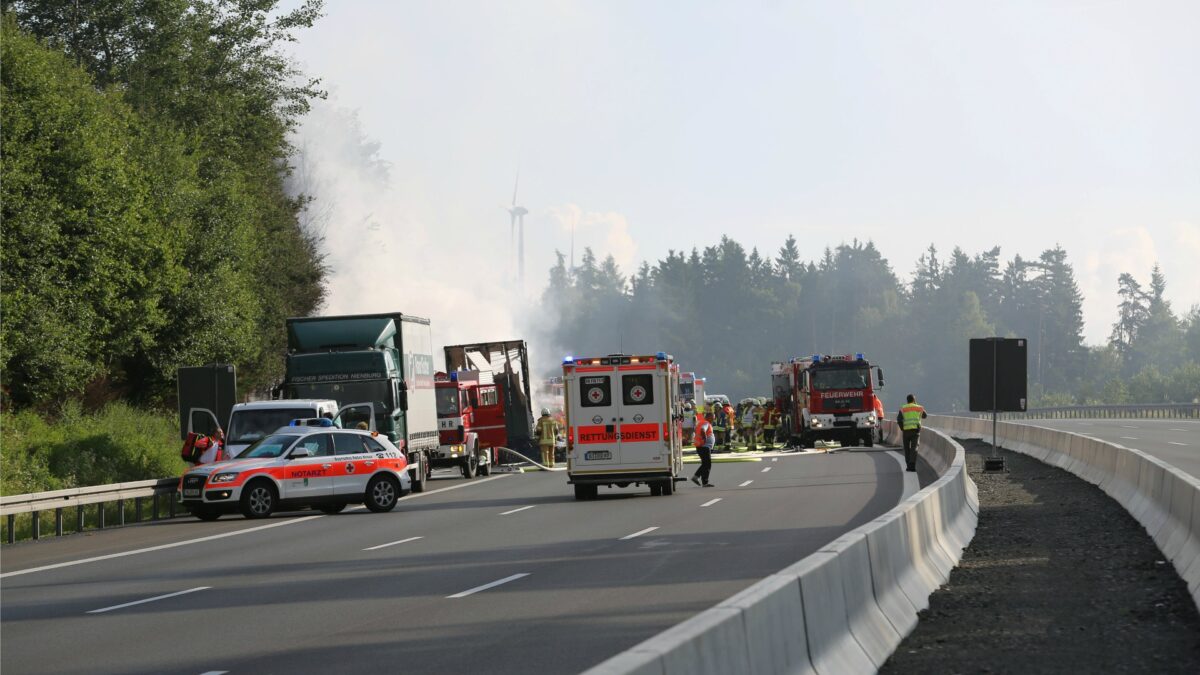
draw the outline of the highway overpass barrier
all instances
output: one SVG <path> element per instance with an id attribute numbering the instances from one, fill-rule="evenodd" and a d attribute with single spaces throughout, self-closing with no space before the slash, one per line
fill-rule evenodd
<path id="1" fill-rule="evenodd" d="M 1004 448 L 1032 456 L 1049 464 L 1060 467 L 1097 486 L 1119 503 L 1143 526 L 1186 583 L 1196 605 L 1200 609 L 1200 480 L 1141 451 L 1079 434 L 1022 423 L 998 422 L 996 442 Z M 931 416 L 928 423 L 956 437 L 976 438 L 991 441 L 992 421 L 965 417 Z"/>
<path id="2" fill-rule="evenodd" d="M 917 612 L 928 607 L 930 594 L 947 581 L 949 573 L 974 535 L 978 511 L 977 492 L 965 469 L 965 454 L 962 446 L 940 431 L 929 429 L 922 434 L 920 455 L 932 467 L 941 467 L 935 481 L 878 518 L 834 540 L 820 550 L 709 609 L 645 641 L 587 671 L 588 675 L 636 674 L 640 675 L 816 673 L 822 675 L 876 672 L 917 624 Z M 896 444 L 900 435 L 891 420 L 884 424 L 887 440 Z"/>

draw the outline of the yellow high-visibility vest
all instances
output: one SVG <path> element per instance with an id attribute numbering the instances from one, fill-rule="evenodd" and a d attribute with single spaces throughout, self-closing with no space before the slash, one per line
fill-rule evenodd
<path id="1" fill-rule="evenodd" d="M 902 416 L 902 430 L 906 431 L 911 430 L 918 430 L 921 426 L 921 418 L 925 411 L 923 407 L 916 403 L 910 403 L 901 407 L 900 411 Z"/>

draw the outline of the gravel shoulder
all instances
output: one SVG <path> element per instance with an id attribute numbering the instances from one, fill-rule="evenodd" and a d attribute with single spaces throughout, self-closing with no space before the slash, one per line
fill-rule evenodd
<path id="1" fill-rule="evenodd" d="M 991 474 L 981 471 L 991 445 L 979 441 L 958 439 L 966 450 L 968 472 L 978 486 L 981 509 L 976 535 L 946 585 L 931 596 L 929 609 L 920 613 L 918 627 L 902 642 L 880 673 L 1200 673 L 1200 617 L 1184 583 L 1144 529 L 1122 507 L 1096 487 L 1064 471 L 1018 453 L 1004 451 L 1008 473 Z"/>

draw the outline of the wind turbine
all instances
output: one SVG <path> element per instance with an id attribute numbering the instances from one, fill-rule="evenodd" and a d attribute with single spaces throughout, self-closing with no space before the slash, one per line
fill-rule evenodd
<path id="1" fill-rule="evenodd" d="M 524 216 L 529 212 L 526 208 L 517 205 L 517 195 L 519 183 L 519 172 L 518 170 L 514 184 L 512 204 L 508 211 L 510 215 L 510 251 L 513 245 L 513 237 L 515 233 L 518 238 L 516 243 L 518 288 L 523 290 L 524 282 Z"/>

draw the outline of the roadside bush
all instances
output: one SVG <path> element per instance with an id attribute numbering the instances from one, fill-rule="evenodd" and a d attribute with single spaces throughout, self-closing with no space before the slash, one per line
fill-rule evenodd
<path id="1" fill-rule="evenodd" d="M 57 417 L 49 420 L 29 411 L 5 415 L 0 427 L 0 491 L 4 494 L 20 494 L 50 490 L 158 478 L 180 474 L 186 465 L 178 457 L 179 443 L 175 416 L 165 412 L 140 410 L 123 403 L 111 403 L 93 415 L 84 413 L 77 402 L 66 403 Z"/>

